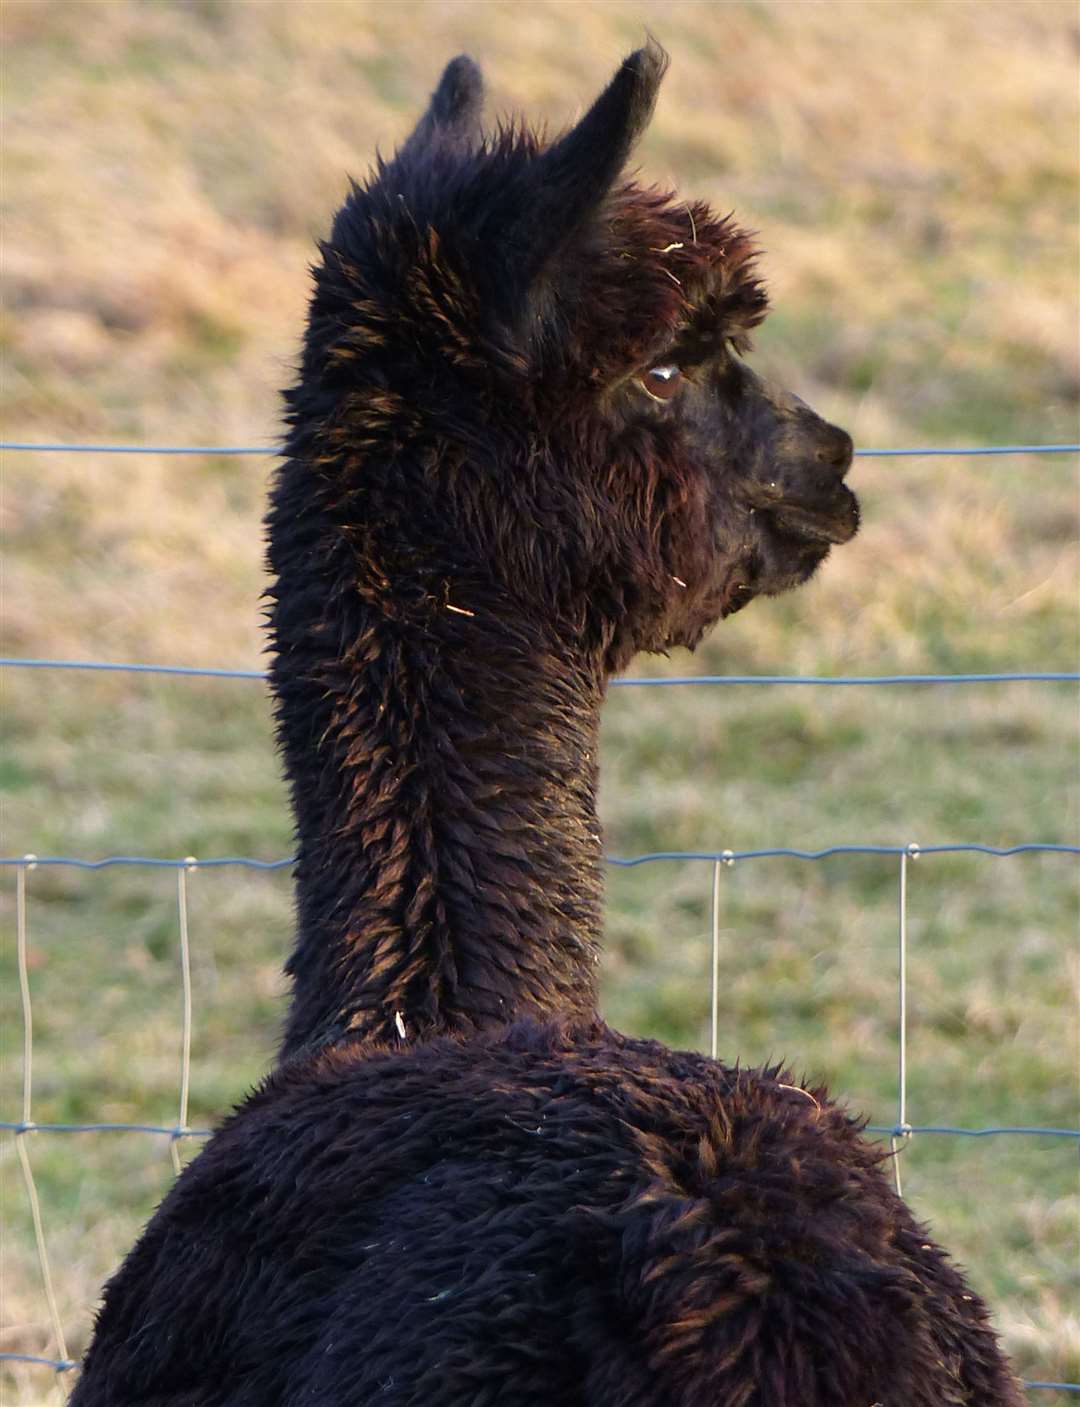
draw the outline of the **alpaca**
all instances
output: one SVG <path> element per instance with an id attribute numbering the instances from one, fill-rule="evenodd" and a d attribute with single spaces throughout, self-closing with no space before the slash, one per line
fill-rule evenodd
<path id="1" fill-rule="evenodd" d="M 630 56 L 577 127 L 548 144 L 518 124 L 480 135 L 480 74 L 467 58 L 451 63 L 414 135 L 346 202 L 321 253 L 287 448 L 268 514 L 274 690 L 299 839 L 292 1003 L 278 1066 L 184 1172 L 107 1288 L 74 1407 L 265 1407 L 351 1403 L 417 1407 L 1019 1407 L 1021 1400 L 978 1299 L 892 1191 L 856 1121 L 779 1069 L 746 1070 L 619 1035 L 598 1019 L 594 971 L 600 939 L 601 855 L 595 804 L 597 717 L 608 678 L 638 651 L 693 645 L 718 618 L 802 581 L 857 528 L 849 438 L 792 397 L 759 381 L 741 359 L 766 306 L 750 240 L 731 220 L 625 181 L 622 169 L 650 114 L 666 60 L 654 44 Z"/>

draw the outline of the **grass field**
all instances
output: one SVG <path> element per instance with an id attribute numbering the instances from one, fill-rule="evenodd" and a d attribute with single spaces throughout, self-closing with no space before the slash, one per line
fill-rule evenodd
<path id="1" fill-rule="evenodd" d="M 271 445 L 302 318 L 308 261 L 351 172 L 404 136 L 446 58 L 465 48 L 485 65 L 494 110 L 525 106 L 557 125 L 573 118 L 648 25 L 671 52 L 673 66 L 639 160 L 645 173 L 738 212 L 761 233 L 775 305 L 754 361 L 853 432 L 859 446 L 1077 441 L 1080 380 L 1076 215 L 1079 33 L 1072 4 L 882 0 L 878 3 L 230 3 L 226 0 L 7 0 L 3 7 L 3 432 L 6 439 Z M 844 843 L 1075 841 L 1078 832 L 1077 699 L 1070 685 L 975 688 L 614 690 L 605 721 L 603 805 L 610 853 Z M 695 657 L 645 663 L 646 673 L 844 673 L 1077 669 L 1076 456 L 995 459 L 861 460 L 854 471 L 866 526 L 807 589 L 726 622 Z M 260 512 L 270 459 L 5 455 L 5 654 L 259 667 Z M 4 853 L 284 856 L 292 840 L 260 685 L 4 671 Z M 1076 862 L 1068 857 L 923 857 L 911 868 L 910 1121 L 918 1123 L 1078 1125 Z M 748 861 L 723 874 L 720 1048 L 728 1060 L 787 1056 L 880 1124 L 896 1117 L 896 860 Z M 35 1015 L 35 1118 L 42 1122 L 176 1120 L 181 1006 L 174 874 L 38 870 L 29 877 L 29 963 Z M 1024 1376 L 1080 1381 L 1076 1144 L 1065 1139 L 919 1137 L 902 1154 L 906 1194 L 992 1302 L 1007 1345 Z M 191 1124 L 213 1122 L 266 1070 L 282 1011 L 279 966 L 291 932 L 288 876 L 218 870 L 189 883 L 195 1019 Z M 165 1139 L 131 1133 L 32 1137 L 29 1141 L 69 1351 L 84 1349 L 98 1291 L 173 1176 Z M 610 873 L 605 1014 L 624 1030 L 703 1048 L 709 1039 L 709 865 L 666 863 Z M 53 1353 L 13 1141 L 3 1140 L 3 1352 Z M 0 1118 L 20 1117 L 21 1041 L 10 870 L 3 882 Z M 8 1364 L 0 1399 L 13 1407 L 61 1400 L 50 1371 Z"/>

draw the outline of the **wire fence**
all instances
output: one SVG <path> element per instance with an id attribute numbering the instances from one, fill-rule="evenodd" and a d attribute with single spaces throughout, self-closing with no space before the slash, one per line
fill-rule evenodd
<path id="1" fill-rule="evenodd" d="M 293 864 L 292 856 L 267 861 L 247 856 L 182 857 L 114 855 L 98 859 L 30 854 L 0 857 L 0 867 L 14 871 L 16 883 L 16 949 L 23 1028 L 21 1112 L 18 1120 L 0 1120 L 0 1129 L 13 1135 L 30 1213 L 44 1297 L 56 1356 L 0 1352 L 0 1360 L 40 1366 L 64 1375 L 77 1367 L 67 1350 L 63 1323 L 53 1286 L 42 1214 L 27 1143 L 29 1135 L 125 1132 L 167 1137 L 175 1173 L 180 1173 L 180 1141 L 207 1138 L 212 1130 L 188 1125 L 193 1011 L 188 911 L 188 885 L 198 871 L 232 867 L 261 871 L 284 870 Z M 29 925 L 29 877 L 36 869 L 52 867 L 94 871 L 123 866 L 175 870 L 182 1012 L 176 1123 L 170 1124 L 120 1122 L 38 1123 L 33 1120 L 33 1014 L 28 957 Z M 785 857 L 813 863 L 835 856 L 880 855 L 897 860 L 896 919 L 897 951 L 897 1087 L 895 1120 L 869 1129 L 890 1141 L 895 1188 L 902 1193 L 900 1152 L 918 1135 L 982 1138 L 1017 1136 L 1080 1142 L 1080 1129 L 1021 1125 L 974 1127 L 910 1123 L 908 1101 L 908 898 L 912 865 L 918 860 L 949 854 L 978 854 L 999 860 L 1034 854 L 1080 857 L 1080 845 L 1058 842 L 1027 842 L 1003 848 L 977 843 L 918 845 L 837 844 L 814 850 L 777 846 L 746 850 L 698 851 L 661 851 L 627 857 L 607 856 L 610 865 L 626 869 L 659 862 L 697 861 L 711 865 L 710 1053 L 718 1055 L 721 923 L 724 872 L 739 863 Z M 1080 672 L 1022 672 L 1009 673 L 905 674 L 870 676 L 721 676 L 618 679 L 612 682 L 618 687 L 727 686 L 915 686 L 1002 685 L 1019 682 L 1049 685 L 1080 682 Z M 152 664 L 0 657 L 0 666 L 36 670 L 98 671 L 240 680 L 265 680 L 265 671 Z M 225 455 L 277 453 L 273 448 L 0 443 L 0 450 L 81 453 L 141 453 Z M 1080 444 L 966 448 L 883 449 L 855 451 L 864 456 L 1078 452 Z M 1024 1387 L 1080 1395 L 1080 1383 L 1032 1379 Z"/>
<path id="2" fill-rule="evenodd" d="M 59 453 L 146 454 L 231 456 L 245 455 L 260 456 L 281 454 L 281 446 L 269 445 L 243 446 L 189 446 L 130 444 L 94 444 L 0 441 L 0 450 Z M 1048 454 L 1080 452 L 1080 444 L 1031 444 L 964 447 L 941 447 L 861 448 L 853 450 L 855 457 L 904 457 L 977 456 L 1023 454 Z"/>

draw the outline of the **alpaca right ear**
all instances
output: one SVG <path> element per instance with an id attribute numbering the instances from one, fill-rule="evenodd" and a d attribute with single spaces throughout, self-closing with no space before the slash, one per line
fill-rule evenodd
<path id="1" fill-rule="evenodd" d="M 515 244 L 524 252 L 526 286 L 530 285 L 545 266 L 581 230 L 603 202 L 626 163 L 633 148 L 651 118 L 658 90 L 668 65 L 667 53 L 651 37 L 646 46 L 629 55 L 581 121 L 539 157 L 532 171 L 531 190 L 517 223 Z"/>
<path id="2" fill-rule="evenodd" d="M 459 55 L 448 64 L 432 97 L 427 111 L 398 152 L 398 159 L 415 155 L 432 146 L 445 143 L 457 147 L 467 146 L 478 140 L 480 135 L 479 119 L 483 104 L 484 88 L 481 72 L 476 63 L 466 55 Z"/>

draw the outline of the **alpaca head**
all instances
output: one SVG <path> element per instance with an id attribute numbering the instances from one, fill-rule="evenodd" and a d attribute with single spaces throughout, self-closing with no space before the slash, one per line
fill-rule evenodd
<path id="1" fill-rule="evenodd" d="M 629 57 L 579 124 L 553 142 L 515 122 L 480 131 L 481 75 L 467 57 L 450 63 L 421 122 L 396 155 L 353 191 L 322 248 L 299 388 L 290 395 L 292 453 L 313 468 L 312 489 L 348 537 L 357 591 L 402 624 L 412 619 L 428 632 L 440 612 L 517 614 L 592 652 L 610 670 L 638 651 L 695 644 L 710 625 L 762 594 L 775 594 L 805 581 L 829 552 L 857 531 L 857 501 L 842 481 L 851 461 L 851 440 L 793 396 L 760 380 L 742 360 L 767 307 L 750 237 L 729 218 L 627 179 L 622 170 L 651 113 L 667 59 L 652 43 Z"/>

